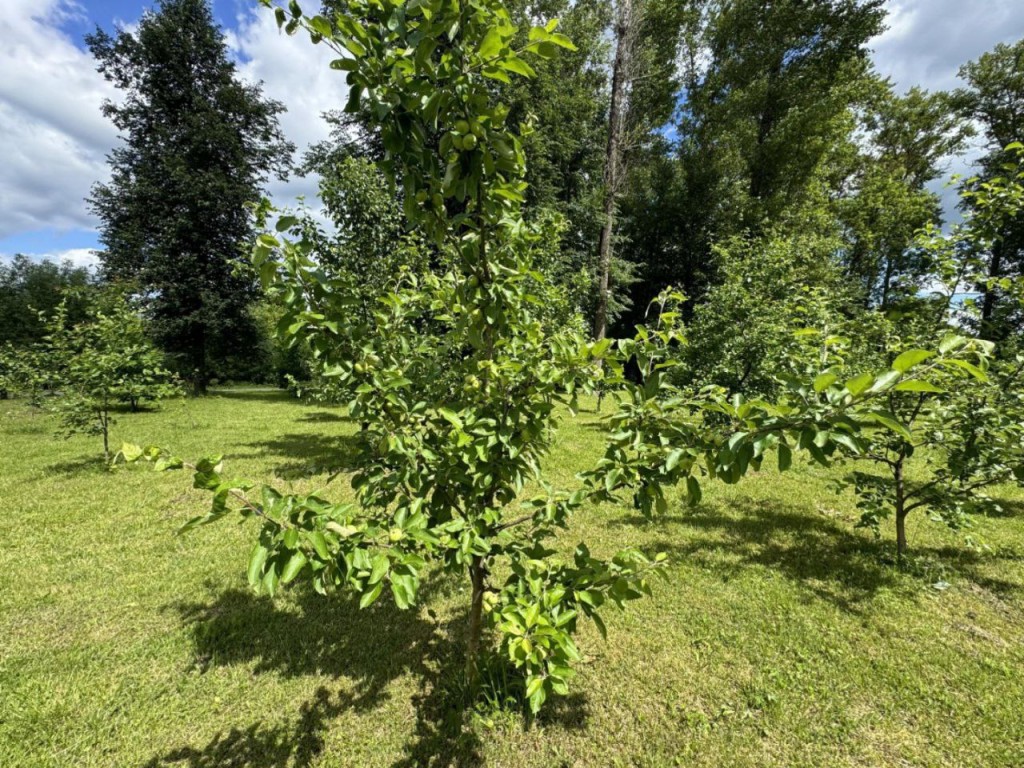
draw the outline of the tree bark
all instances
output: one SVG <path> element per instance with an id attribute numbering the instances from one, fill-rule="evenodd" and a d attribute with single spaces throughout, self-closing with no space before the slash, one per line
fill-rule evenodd
<path id="1" fill-rule="evenodd" d="M 620 145 L 629 53 L 630 37 L 634 0 L 619 0 L 615 26 L 616 50 L 613 65 L 609 126 L 604 173 L 603 223 L 599 241 L 599 286 L 597 306 L 595 310 L 593 333 L 595 340 L 601 340 L 607 336 L 608 312 L 611 285 L 612 239 L 614 232 L 616 198 L 620 181 Z"/>
<path id="2" fill-rule="evenodd" d="M 474 556 L 470 569 L 472 588 L 471 604 L 467 637 L 466 680 L 470 690 L 474 690 L 479 682 L 479 657 L 481 644 L 483 596 L 486 586 L 486 570 L 482 556 Z"/>
<path id="3" fill-rule="evenodd" d="M 981 321 L 980 334 L 984 339 L 995 340 L 997 333 L 994 321 L 995 312 L 997 301 L 996 288 L 984 285 L 982 290 L 983 296 L 981 310 Z M 995 243 L 992 248 L 987 277 L 994 280 L 1003 276 L 1002 247 L 1001 243 Z"/>
<path id="4" fill-rule="evenodd" d="M 897 562 L 902 564 L 907 546 L 905 523 L 907 512 L 905 508 L 905 485 L 902 458 L 895 465 L 893 469 L 895 484 L 895 508 L 897 543 Z"/>
<path id="5" fill-rule="evenodd" d="M 110 459 L 109 450 L 109 421 L 106 413 L 102 412 L 100 414 L 100 424 L 102 432 L 104 456 L 105 461 L 109 463 Z"/>

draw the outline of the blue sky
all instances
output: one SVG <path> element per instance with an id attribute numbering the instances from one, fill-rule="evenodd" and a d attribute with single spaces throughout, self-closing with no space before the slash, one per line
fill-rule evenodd
<path id="1" fill-rule="evenodd" d="M 80 50 L 85 51 L 84 37 L 99 27 L 111 32 L 119 25 L 136 21 L 146 9 L 154 6 L 155 2 L 140 2 L 136 0 L 87 0 L 73 4 L 66 4 L 68 12 L 54 19 L 51 26 L 64 35 Z M 32 254 L 75 253 L 80 258 L 86 258 L 80 251 L 98 247 L 97 234 L 90 228 L 70 228 L 58 225 L 53 227 L 30 228 L 0 237 L 0 255 L 22 252 Z M 238 29 L 238 16 L 250 5 L 243 0 L 213 0 L 213 6 L 218 22 L 226 29 Z"/>
<path id="2" fill-rule="evenodd" d="M 0 260 L 22 251 L 36 258 L 69 258 L 78 263 L 91 263 L 91 250 L 97 246 L 96 222 L 83 201 L 94 183 L 107 179 L 106 155 L 117 142 L 116 133 L 99 111 L 104 100 L 118 96 L 98 75 L 82 40 L 97 24 L 110 31 L 118 24 L 134 24 L 153 0 L 4 0 L 0 23 L 0 134 L 5 144 L 5 162 L 0 165 Z M 916 84 L 933 90 L 956 87 L 958 66 L 1001 43 L 1024 38 L 1024 8 L 1019 0 L 888 0 L 889 30 L 872 43 L 876 68 L 904 89 Z M 242 78 L 264 82 L 264 92 L 288 107 L 281 126 L 300 149 L 328 135 L 320 114 L 345 103 L 344 79 L 327 67 L 329 53 L 305 40 L 280 36 L 269 13 L 259 10 L 256 0 L 213 0 L 214 12 L 227 35 Z M 282 206 L 315 194 L 315 179 L 300 179 L 271 185 L 272 198 Z M 975 153 L 949 162 L 948 172 L 968 172 Z"/>
<path id="3" fill-rule="evenodd" d="M 156 0 L 2 0 L 4 13 L 0 15 L 0 134 L 5 144 L 5 162 L 0 165 L 0 260 L 23 252 L 35 258 L 68 258 L 77 263 L 92 263 L 91 250 L 97 247 L 96 221 L 84 201 L 93 185 L 108 178 L 106 155 L 117 143 L 117 133 L 100 112 L 103 102 L 118 95 L 97 72 L 83 38 L 98 25 L 111 32 L 119 25 L 133 25 Z M 330 57 L 326 47 L 312 47 L 307 40 L 280 35 L 271 15 L 259 7 L 256 0 L 213 0 L 214 13 L 227 35 L 228 44 L 243 79 L 264 84 L 265 95 L 283 102 L 289 110 L 281 119 L 284 132 L 301 149 L 328 136 L 328 128 L 319 115 L 344 104 L 347 94 L 343 76 L 327 67 Z M 281 205 L 293 205 L 298 197 L 313 198 L 315 179 L 296 179 L 286 183 L 274 182 L 269 186 L 272 197 Z"/>

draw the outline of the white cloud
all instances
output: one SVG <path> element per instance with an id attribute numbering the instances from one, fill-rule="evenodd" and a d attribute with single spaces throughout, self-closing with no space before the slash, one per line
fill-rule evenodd
<path id="1" fill-rule="evenodd" d="M 104 157 L 116 140 L 116 131 L 100 114 L 101 103 L 117 94 L 98 74 L 89 55 L 75 46 L 57 27 L 61 20 L 81 9 L 66 0 L 6 0 L 0 20 L 0 135 L 5 137 L 4 160 L 0 165 L 0 237 L 34 229 L 88 227 L 94 225 L 84 201 L 93 183 L 108 177 Z"/>
<path id="2" fill-rule="evenodd" d="M 890 0 L 888 5 L 887 31 L 874 41 L 874 60 L 879 71 L 890 77 L 904 90 L 917 84 L 930 90 L 947 90 L 961 85 L 956 76 L 960 66 L 993 48 L 998 42 L 1014 42 L 1024 37 L 1024 13 L 1019 0 Z"/>
<path id="3" fill-rule="evenodd" d="M 278 30 L 272 13 L 251 10 L 238 16 L 238 28 L 227 32 L 228 44 L 238 63 L 239 74 L 249 82 L 262 83 L 264 96 L 284 103 L 288 110 L 280 119 L 284 133 L 297 147 L 297 161 L 310 144 L 326 139 L 330 130 L 321 116 L 325 111 L 341 109 L 346 102 L 348 90 L 344 73 L 329 69 L 329 62 L 336 57 L 326 45 L 314 46 L 303 32 L 289 37 Z M 278 205 L 291 205 L 298 196 L 304 195 L 312 204 L 317 191 L 316 179 L 295 177 L 286 184 L 274 181 L 269 189 Z"/>
<path id="4" fill-rule="evenodd" d="M 58 25 L 70 16 L 84 13 L 73 0 L 4 0 L 4 11 L 0 18 L 0 133 L 5 139 L 4 161 L 0 165 L 0 238 L 36 230 L 96 229 L 97 223 L 84 202 L 94 184 L 110 177 L 105 156 L 117 143 L 117 132 L 101 112 L 102 103 L 119 95 L 97 72 L 91 54 L 77 47 Z M 298 36 L 292 38 L 279 34 L 272 13 L 246 11 L 238 19 L 238 29 L 227 31 L 230 51 L 239 61 L 239 76 L 253 82 L 263 81 L 265 95 L 284 103 L 289 111 L 280 117 L 285 134 L 301 150 L 329 135 L 320 113 L 343 105 L 348 91 L 342 74 L 329 69 L 330 51 Z M 297 178 L 286 184 L 274 181 L 269 188 L 278 204 L 292 204 L 300 194 L 314 200 L 317 181 Z M 131 22 L 120 25 L 130 30 Z"/>
<path id="5" fill-rule="evenodd" d="M 873 42 L 875 66 L 881 75 L 891 77 L 899 91 L 905 91 L 916 84 L 930 91 L 954 89 L 963 85 L 957 75 L 961 66 L 995 47 L 999 42 L 1012 43 L 1024 37 L 1024 11 L 1019 0 L 891 0 L 888 4 L 887 30 Z M 951 158 L 945 167 L 946 178 L 933 184 L 932 189 L 941 196 L 948 215 L 956 219 L 955 208 L 958 199 L 955 190 L 944 186 L 950 175 L 970 176 L 974 171 L 976 162 L 985 152 L 976 141 L 961 157 Z"/>
<path id="6" fill-rule="evenodd" d="M 92 270 L 99 265 L 99 261 L 92 249 L 84 248 L 71 249 L 39 254 L 24 254 L 31 260 L 36 262 L 51 261 L 59 264 L 69 260 L 75 267 L 86 267 Z M 15 254 L 0 254 L 0 262 L 10 262 Z"/>

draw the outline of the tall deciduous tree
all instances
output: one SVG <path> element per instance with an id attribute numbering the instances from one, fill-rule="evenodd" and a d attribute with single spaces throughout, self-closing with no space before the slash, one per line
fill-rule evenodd
<path id="1" fill-rule="evenodd" d="M 861 110 L 864 135 L 859 143 L 863 148 L 853 163 L 853 174 L 844 184 L 848 191 L 838 203 L 838 213 L 848 236 L 849 243 L 845 256 L 847 274 L 861 284 L 864 305 L 874 304 L 886 309 L 906 298 L 913 297 L 928 280 L 928 275 L 933 266 L 925 253 L 913 246 L 917 232 L 927 225 L 940 223 L 940 199 L 925 185 L 941 176 L 943 160 L 962 150 L 973 129 L 951 107 L 950 95 L 943 92 L 930 93 L 915 87 L 902 96 L 897 95 L 887 80 L 875 80 L 875 94 Z"/>
<path id="2" fill-rule="evenodd" d="M 955 96 L 964 114 L 979 123 L 989 152 L 983 159 L 981 176 L 985 179 L 998 178 L 1005 173 L 1004 165 L 1012 159 L 1012 154 L 1006 152 L 1007 145 L 1024 140 L 1024 39 L 1012 45 L 1002 44 L 961 68 L 960 75 L 967 85 L 956 92 Z M 999 282 L 1002 278 L 1014 278 L 1024 274 L 1024 215 L 1005 220 L 1004 230 L 998 234 L 989 253 L 986 278 L 977 287 L 982 292 L 980 326 L 981 333 L 987 338 L 1000 341 L 1021 327 L 1022 318 L 1017 313 L 1017 304 L 1009 298 Z"/>
<path id="3" fill-rule="evenodd" d="M 248 308 L 255 295 L 254 281 L 233 269 L 244 244 L 252 235 L 252 221 L 245 204 L 260 198 L 261 188 L 272 173 L 283 178 L 292 147 L 282 137 L 277 118 L 285 107 L 262 97 L 260 86 L 242 83 L 228 55 L 224 35 L 215 23 L 207 0 L 161 0 L 157 10 L 146 13 L 135 30 L 122 30 L 113 36 L 99 29 L 86 39 L 102 74 L 123 93 L 123 100 L 104 104 L 104 113 L 121 132 L 125 142 L 110 154 L 111 182 L 95 186 L 90 203 L 100 218 L 103 268 L 108 277 L 135 279 L 148 296 L 155 335 L 197 393 L 203 393 L 215 367 L 254 332 Z"/>
<path id="4" fill-rule="evenodd" d="M 645 265 L 633 295 L 633 305 L 642 311 L 667 282 L 683 288 L 697 299 L 717 277 L 711 245 L 729 236 L 804 221 L 804 210 L 820 194 L 838 154 L 848 153 L 848 138 L 855 127 L 850 108 L 864 100 L 868 69 L 867 42 L 881 30 L 884 15 L 881 0 L 710 0 L 699 2 L 684 23 L 684 82 L 673 139 L 678 152 L 673 160 L 657 159 L 631 182 L 623 207 L 625 232 L 631 240 L 631 259 Z"/>

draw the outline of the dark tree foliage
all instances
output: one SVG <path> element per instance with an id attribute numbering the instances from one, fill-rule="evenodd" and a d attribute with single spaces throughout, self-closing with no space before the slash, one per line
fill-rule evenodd
<path id="1" fill-rule="evenodd" d="M 929 224 L 940 224 L 941 214 L 940 199 L 926 184 L 942 176 L 944 159 L 961 151 L 973 129 L 951 108 L 951 96 L 945 92 L 930 93 L 916 87 L 899 97 L 888 80 L 874 80 L 874 92 L 861 109 L 862 134 L 850 177 L 844 183 L 844 193 L 836 205 L 848 242 L 844 255 L 846 274 L 859 284 L 862 304 L 888 309 L 917 295 L 934 267 L 927 254 L 912 246 L 919 230 Z"/>
<path id="2" fill-rule="evenodd" d="M 85 290 L 94 282 L 87 268 L 74 266 L 68 260 L 60 264 L 47 260 L 38 263 L 19 253 L 9 264 L 0 263 L 0 345 L 9 342 L 18 347 L 39 343 L 45 334 L 45 325 L 39 314 L 49 317 L 63 300 L 69 321 L 80 322 L 85 316 L 88 300 Z"/>
<path id="3" fill-rule="evenodd" d="M 776 227 L 810 204 L 836 152 L 842 152 L 850 131 L 850 108 L 863 101 L 868 70 L 868 41 L 882 30 L 884 15 L 881 0 L 693 0 L 691 13 L 680 28 L 683 38 L 684 87 L 678 98 L 678 118 L 670 136 L 677 150 L 674 158 L 657 161 L 631 181 L 624 202 L 624 231 L 630 242 L 630 259 L 644 266 L 633 294 L 634 312 L 626 321 L 638 322 L 649 303 L 667 282 L 685 288 L 690 296 L 698 299 L 716 278 L 711 244 L 733 235 L 758 232 L 769 223 Z"/>
<path id="4" fill-rule="evenodd" d="M 1024 140 L 1024 39 L 1012 45 L 1002 44 L 961 68 L 960 76 L 966 83 L 965 87 L 957 90 L 954 97 L 963 114 L 979 124 L 988 152 L 982 160 L 980 180 L 988 180 L 1005 175 L 1007 162 L 1012 165 L 1012 155 L 1005 151 L 1008 145 Z M 998 281 L 1004 278 L 1015 278 L 1024 274 L 1024 217 L 1018 216 L 1007 219 L 987 256 L 987 279 L 976 287 L 982 293 L 981 304 L 980 332 L 984 338 L 1000 341 L 1024 330 L 1024 318 L 1020 314 L 1018 302 L 1012 301 Z"/>
<path id="5" fill-rule="evenodd" d="M 123 101 L 104 104 L 104 113 L 122 133 L 124 143 L 110 154 L 112 181 L 95 187 L 90 202 L 101 223 L 103 273 L 110 278 L 136 280 L 149 298 L 154 335 L 198 394 L 232 352 L 253 342 L 255 330 L 248 308 L 257 294 L 253 279 L 235 271 L 236 260 L 252 234 L 252 219 L 245 205 L 261 197 L 261 188 L 272 174 L 282 179 L 292 147 L 283 137 L 277 121 L 283 105 L 263 98 L 260 87 L 240 82 L 227 52 L 225 40 L 206 0 L 161 0 L 157 10 L 145 13 L 135 32 L 122 30 L 113 36 L 99 29 L 86 39 L 102 74 L 123 93 Z"/>

